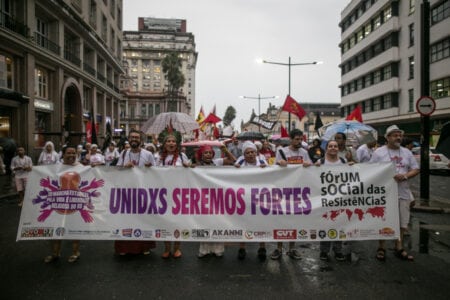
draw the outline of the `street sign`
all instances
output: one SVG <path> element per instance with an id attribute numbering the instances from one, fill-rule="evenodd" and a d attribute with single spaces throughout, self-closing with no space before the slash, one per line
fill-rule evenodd
<path id="1" fill-rule="evenodd" d="M 423 116 L 429 116 L 435 111 L 436 105 L 435 100 L 432 98 L 428 96 L 423 96 L 419 98 L 416 103 L 416 108 L 417 112 Z"/>

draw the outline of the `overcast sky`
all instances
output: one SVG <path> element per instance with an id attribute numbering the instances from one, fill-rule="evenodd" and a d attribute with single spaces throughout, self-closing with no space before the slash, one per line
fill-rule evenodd
<path id="1" fill-rule="evenodd" d="M 177 18 L 187 20 L 187 31 L 194 34 L 198 56 L 196 72 L 196 92 L 195 117 L 203 104 L 205 114 L 209 113 L 216 103 L 216 114 L 221 118 L 230 104 L 237 110 L 237 116 L 233 123 L 238 130 L 242 119 L 248 121 L 253 108 L 258 114 L 258 100 L 242 99 L 238 96 L 261 97 L 279 96 L 279 99 L 261 100 L 261 113 L 265 112 L 270 102 L 278 106 L 282 105 L 288 92 L 288 67 L 269 64 L 258 64 L 255 59 L 260 58 L 270 61 L 288 63 L 289 55 L 292 63 L 323 61 L 321 65 L 292 66 L 291 75 L 291 96 L 300 103 L 309 102 L 340 102 L 340 93 L 338 87 L 340 83 L 340 53 L 338 45 L 340 41 L 340 30 L 338 26 L 341 12 L 350 1 L 346 0 L 164 0 L 123 0 L 123 30 L 137 30 L 137 17 Z"/>

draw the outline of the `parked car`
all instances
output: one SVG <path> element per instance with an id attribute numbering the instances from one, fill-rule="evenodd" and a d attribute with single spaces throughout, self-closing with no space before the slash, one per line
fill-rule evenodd
<path id="1" fill-rule="evenodd" d="M 449 159 L 444 155 L 440 153 L 437 153 L 436 149 L 434 147 L 430 147 L 429 156 L 431 157 L 429 158 L 430 164 L 430 171 L 446 171 L 450 172 L 449 165 Z M 420 163 L 420 147 L 415 147 L 411 150 L 419 165 Z"/>

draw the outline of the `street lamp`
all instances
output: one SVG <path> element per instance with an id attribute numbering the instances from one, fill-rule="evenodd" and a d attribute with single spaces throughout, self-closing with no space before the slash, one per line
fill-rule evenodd
<path id="1" fill-rule="evenodd" d="M 278 97 L 279 96 L 262 97 L 258 93 L 258 97 L 239 96 L 240 98 L 245 99 L 257 99 L 258 101 L 258 116 L 262 115 L 261 114 L 260 109 L 260 103 L 261 99 L 277 99 Z M 259 126 L 259 132 L 260 130 L 260 124 Z"/>
<path id="2" fill-rule="evenodd" d="M 263 60 L 257 60 L 262 63 L 273 64 L 277 65 L 288 66 L 288 95 L 292 94 L 291 93 L 291 68 L 292 66 L 296 66 L 311 65 L 321 64 L 324 62 L 319 61 L 300 63 L 293 63 L 291 62 L 291 58 L 289 55 L 288 63 L 275 62 L 271 61 Z M 291 128 L 291 114 L 289 111 L 288 116 L 288 132 L 290 132 Z"/>

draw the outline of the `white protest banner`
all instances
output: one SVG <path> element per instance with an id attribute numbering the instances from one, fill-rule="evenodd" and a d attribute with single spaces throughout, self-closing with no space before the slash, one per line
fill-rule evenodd
<path id="1" fill-rule="evenodd" d="M 299 166 L 257 168 L 209 167 L 186 168 L 180 167 L 131 169 L 116 167 L 72 167 L 60 165 L 34 167 L 29 177 L 17 236 L 17 240 L 52 239 L 108 240 L 170 240 L 193 241 L 295 241 L 393 239 L 399 236 L 398 192 L 397 185 L 393 179 L 394 169 L 390 163 L 382 164 L 358 164 L 351 166 L 313 166 L 306 168 Z"/>

